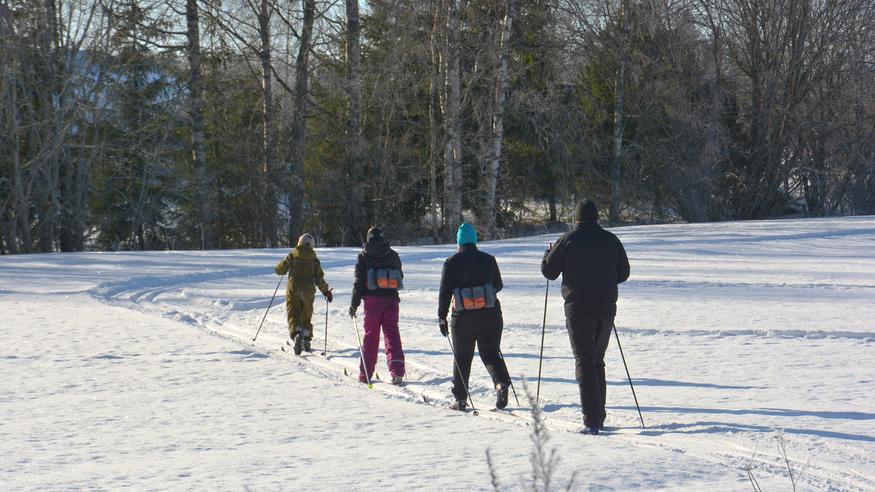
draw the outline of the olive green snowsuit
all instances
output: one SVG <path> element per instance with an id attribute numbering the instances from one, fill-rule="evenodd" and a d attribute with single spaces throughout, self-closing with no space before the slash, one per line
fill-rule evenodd
<path id="1" fill-rule="evenodd" d="M 292 249 L 288 256 L 278 263 L 275 268 L 276 275 L 289 274 L 286 298 L 288 325 L 290 336 L 294 339 L 297 332 L 302 333 L 306 341 L 312 338 L 313 330 L 311 321 L 315 296 L 315 287 L 319 288 L 323 295 L 328 295 L 329 287 L 324 278 L 324 274 L 319 261 L 313 249 L 306 245 L 301 245 Z"/>

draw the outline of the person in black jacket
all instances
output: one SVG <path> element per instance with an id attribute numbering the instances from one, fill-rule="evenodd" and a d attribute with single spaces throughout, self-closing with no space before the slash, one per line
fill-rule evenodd
<path id="1" fill-rule="evenodd" d="M 370 381 L 375 369 L 379 346 L 381 327 L 384 337 L 386 357 L 393 384 L 400 385 L 405 374 L 405 362 L 398 324 L 399 318 L 399 289 L 403 288 L 403 275 L 401 262 L 399 256 L 383 238 L 381 229 L 373 226 L 367 233 L 367 241 L 357 259 L 351 305 L 349 309 L 349 317 L 355 317 L 360 303 L 364 298 L 364 334 L 362 342 L 364 366 L 360 364 L 359 381 L 364 382 Z"/>
<path id="2" fill-rule="evenodd" d="M 576 378 L 578 382 L 584 422 L 581 432 L 587 434 L 596 434 L 603 427 L 606 414 L 605 407 L 606 389 L 604 356 L 607 348 L 616 312 L 616 303 L 618 296 L 618 284 L 628 280 L 630 267 L 624 247 L 615 235 L 603 229 L 598 223 L 598 208 L 594 202 L 587 200 L 577 205 L 577 227 L 560 237 L 556 244 L 546 251 L 541 267 L 542 275 L 553 281 L 562 273 L 562 293 L 565 303 L 566 324 L 576 364 Z"/>
<path id="3" fill-rule="evenodd" d="M 504 287 L 496 260 L 493 256 L 478 250 L 476 230 L 469 223 L 462 223 L 457 232 L 458 251 L 446 260 L 443 267 L 439 296 L 438 318 L 441 334 L 446 337 L 450 333 L 447 317 L 452 306 L 452 342 L 455 349 L 456 360 L 453 367 L 453 394 L 455 401 L 450 408 L 462 411 L 466 410 L 466 390 L 476 343 L 479 349 L 480 357 L 491 377 L 497 391 L 496 408 L 503 408 L 507 405 L 510 380 L 507 368 L 500 354 L 500 344 L 503 327 L 501 308 L 496 294 Z"/>

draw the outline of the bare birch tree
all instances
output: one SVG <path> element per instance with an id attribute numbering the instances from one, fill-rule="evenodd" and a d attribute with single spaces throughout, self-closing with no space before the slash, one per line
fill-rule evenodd
<path id="1" fill-rule="evenodd" d="M 440 234 L 439 214 L 441 202 L 438 195 L 438 177 L 439 161 L 443 153 L 440 143 L 441 127 L 440 122 L 442 102 L 442 75 L 444 71 L 442 60 L 443 51 L 441 37 L 443 32 L 440 28 L 445 22 L 446 7 L 443 0 L 434 0 L 432 24 L 429 39 L 430 66 L 429 77 L 429 97 L 428 104 L 429 126 L 429 158 L 428 162 L 429 180 L 429 194 L 428 221 L 432 240 L 437 241 Z"/>
<path id="2" fill-rule="evenodd" d="M 206 151 L 206 138 L 204 118 L 203 84 L 202 80 L 201 59 L 200 16 L 197 0 L 186 0 L 185 8 L 186 28 L 186 52 L 189 64 L 188 83 L 189 98 L 188 121 L 191 137 L 192 161 L 195 175 L 193 195 L 197 202 L 193 209 L 197 211 L 196 225 L 200 229 L 202 249 L 212 249 L 215 243 L 213 226 L 215 219 L 216 208 L 214 204 L 214 182 L 207 162 Z"/>
<path id="3" fill-rule="evenodd" d="M 347 171 L 350 184 L 350 194 L 348 218 L 351 244 L 357 244 L 361 242 L 361 234 L 363 226 L 364 199 L 361 169 L 363 165 L 362 156 L 361 133 L 361 46 L 360 41 L 361 31 L 358 0 L 346 0 L 346 13 L 347 19 L 346 34 L 347 40 L 346 44 L 348 99 L 347 146 Z"/>
<path id="4" fill-rule="evenodd" d="M 501 24 L 495 87 L 488 161 L 486 168 L 487 175 L 486 184 L 486 202 L 484 208 L 484 219 L 481 227 L 486 237 L 491 238 L 495 236 L 496 222 L 496 192 L 502 155 L 502 145 L 504 137 L 504 118 L 509 80 L 508 68 L 515 4 L 515 0 L 504 0 L 505 13 Z"/>
<path id="5" fill-rule="evenodd" d="M 625 85 L 627 56 L 626 40 L 628 28 L 627 20 L 629 11 L 628 0 L 622 0 L 619 16 L 618 41 L 617 51 L 618 55 L 615 88 L 613 126 L 613 143 L 611 173 L 611 192 L 609 210 L 609 223 L 618 223 L 620 219 L 621 183 L 623 156 L 623 135 L 625 123 L 624 116 L 624 105 L 626 89 Z"/>
<path id="6" fill-rule="evenodd" d="M 261 212 L 263 219 L 265 238 L 269 247 L 277 246 L 276 201 L 272 179 L 274 172 L 274 141 L 276 137 L 273 94 L 273 58 L 271 21 L 273 9 L 273 5 L 270 0 L 259 0 L 257 14 L 259 31 L 260 47 L 259 56 L 261 64 L 262 96 L 262 195 L 262 205 Z"/>
<path id="7" fill-rule="evenodd" d="M 289 162 L 288 194 L 289 224 L 288 234 L 290 244 L 295 244 L 304 227 L 303 215 L 305 198 L 304 169 L 304 160 L 306 156 L 306 144 L 307 118 L 309 91 L 309 69 L 310 51 L 312 47 L 313 26 L 316 13 L 316 0 L 303 0 L 303 16 L 295 67 L 294 115 L 292 122 L 292 135 L 291 154 Z"/>
<path id="8" fill-rule="evenodd" d="M 462 147 L 463 131 L 461 109 L 461 18 L 464 0 L 446 0 L 447 11 L 446 34 L 443 57 L 445 64 L 445 93 L 442 110 L 445 136 L 444 149 L 444 200 L 443 217 L 446 237 L 453 237 L 462 219 L 463 174 L 462 169 Z"/>

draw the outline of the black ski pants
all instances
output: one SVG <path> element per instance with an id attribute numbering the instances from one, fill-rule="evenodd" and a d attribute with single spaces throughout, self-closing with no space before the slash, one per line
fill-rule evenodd
<path id="1" fill-rule="evenodd" d="M 579 386 L 581 405 L 584 418 L 584 425 L 591 427 L 600 427 L 603 423 L 606 416 L 605 406 L 606 394 L 606 386 L 604 357 L 610 339 L 614 316 L 581 316 L 572 318 L 566 317 L 566 324 L 573 353 L 575 357 L 576 379 Z"/>
<path id="2" fill-rule="evenodd" d="M 509 384 L 510 380 L 505 362 L 500 355 L 500 345 L 503 328 L 503 321 L 500 308 L 489 309 L 459 313 L 454 316 L 451 335 L 457 361 L 453 368 L 453 388 L 452 393 L 457 401 L 467 400 L 465 388 L 467 387 L 476 344 L 481 359 L 492 379 L 494 384 Z"/>

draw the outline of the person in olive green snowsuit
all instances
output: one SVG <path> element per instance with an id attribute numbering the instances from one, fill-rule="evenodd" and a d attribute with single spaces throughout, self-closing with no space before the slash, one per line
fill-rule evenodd
<path id="1" fill-rule="evenodd" d="M 305 233 L 299 238 L 297 246 L 281 261 L 275 266 L 276 275 L 289 275 L 286 293 L 286 302 L 289 332 L 291 337 L 295 342 L 295 352 L 299 354 L 303 350 L 310 351 L 310 343 L 313 333 L 313 327 L 311 322 L 316 286 L 330 303 L 333 299 L 332 292 L 324 279 L 324 273 L 314 250 L 315 241 L 312 235 Z"/>

